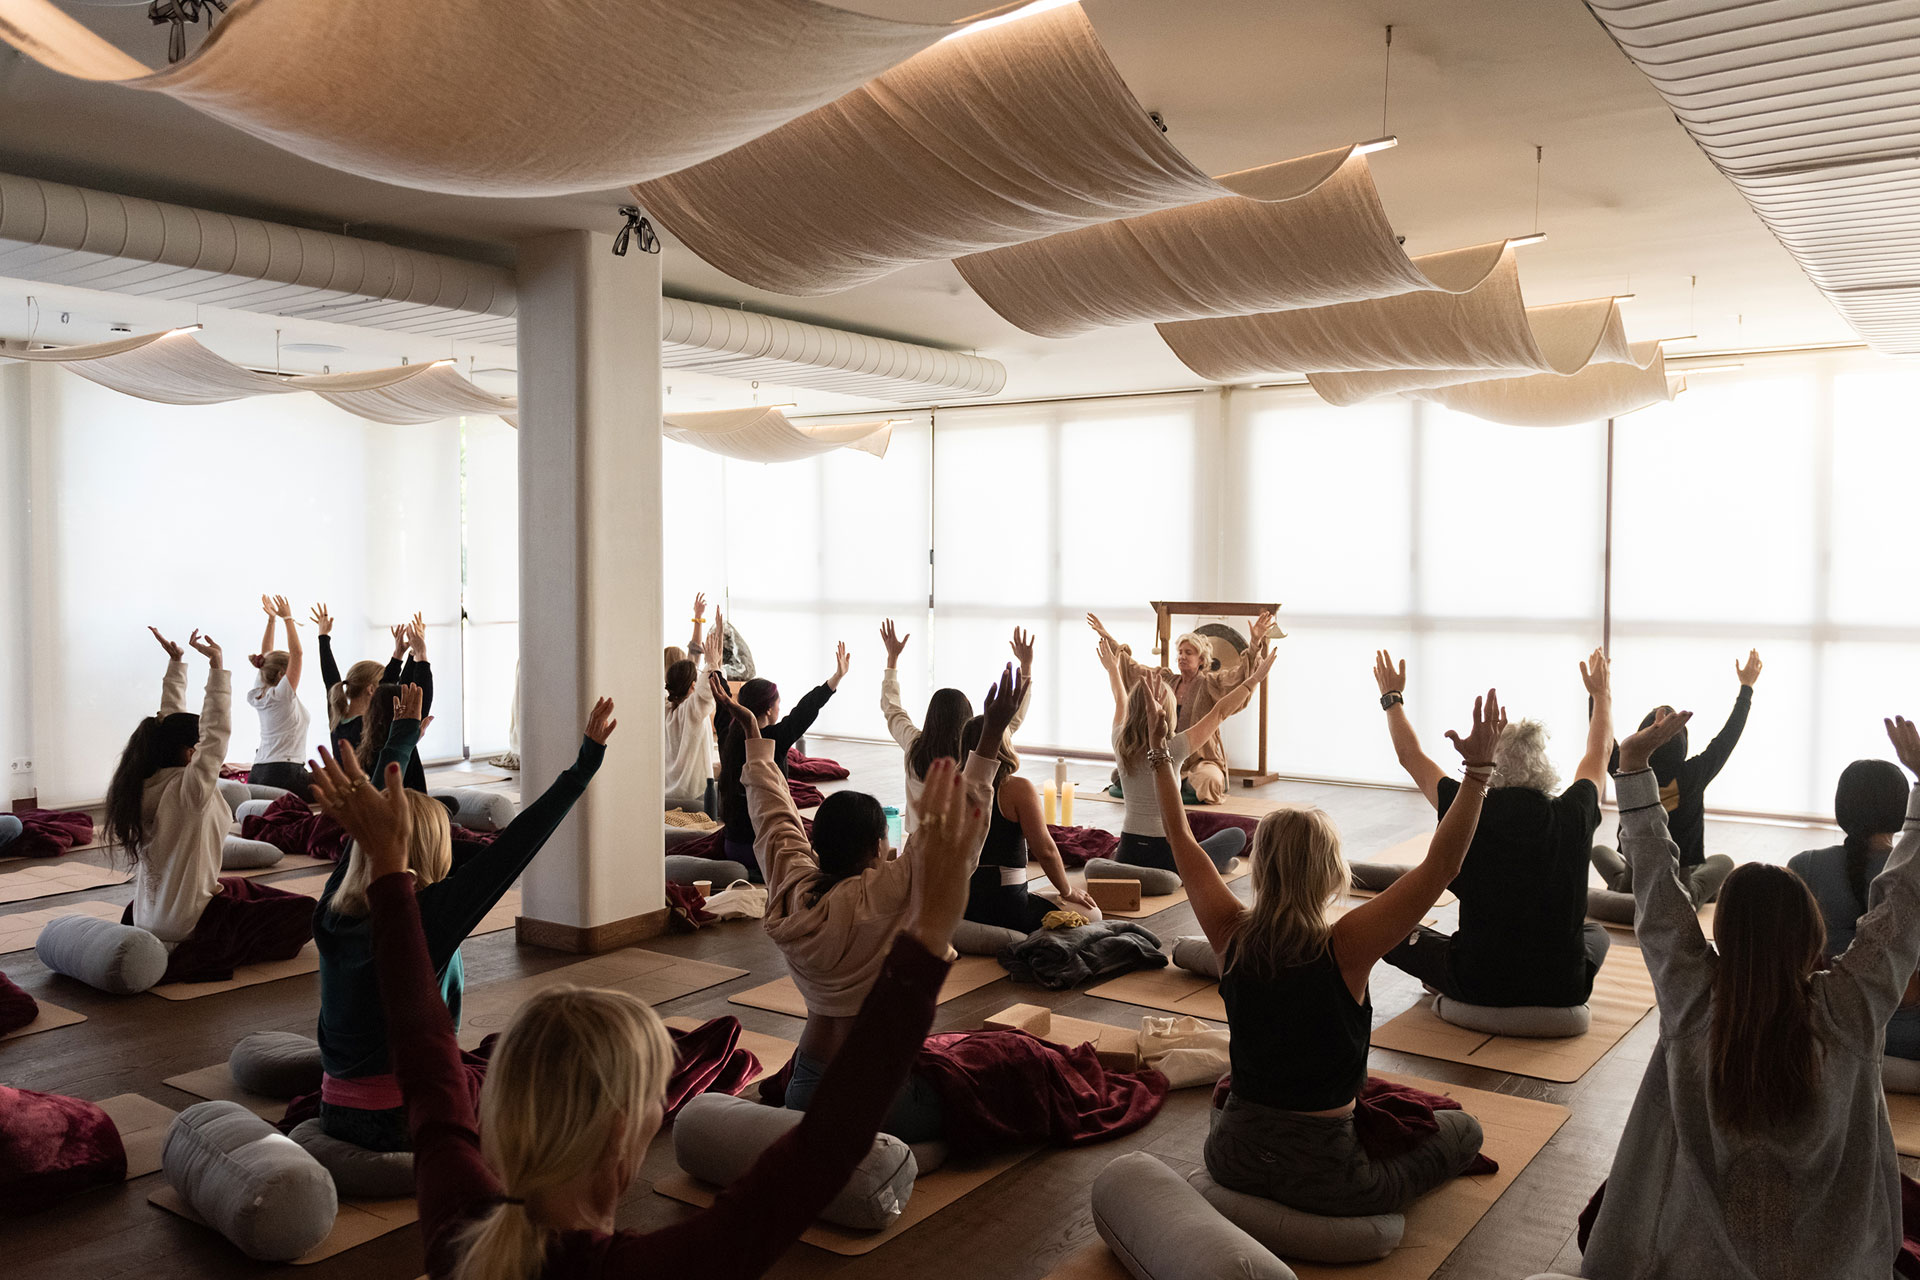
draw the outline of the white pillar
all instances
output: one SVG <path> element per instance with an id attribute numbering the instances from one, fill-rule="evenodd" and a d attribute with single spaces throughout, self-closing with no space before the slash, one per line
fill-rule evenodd
<path id="1" fill-rule="evenodd" d="M 588 710 L 596 694 L 614 697 L 620 726 L 585 797 L 525 875 L 521 940 L 573 951 L 603 952 L 665 929 L 662 822 L 663 691 L 658 656 L 663 631 L 660 412 L 660 258 L 643 252 L 615 258 L 608 235 L 569 230 L 519 244 L 518 291 L 521 717 L 523 799 L 530 803 L 575 756 Z"/>

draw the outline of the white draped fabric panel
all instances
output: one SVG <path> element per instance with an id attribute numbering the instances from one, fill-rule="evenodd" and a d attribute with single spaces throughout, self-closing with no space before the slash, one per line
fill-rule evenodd
<path id="1" fill-rule="evenodd" d="M 461 376 L 445 361 L 349 373 L 277 377 L 256 372 L 233 363 L 204 347 L 189 330 L 174 330 L 76 346 L 0 352 L 0 356 L 35 363 L 57 364 L 82 377 L 129 396 L 174 405 L 209 405 L 254 396 L 310 391 L 356 416 L 393 425 L 424 424 L 462 415 L 493 414 L 513 421 L 518 399 L 485 391 Z"/>
<path id="2" fill-rule="evenodd" d="M 697 255 L 741 282 L 794 296 L 844 290 L 910 265 L 986 251 L 1107 221 L 1231 195 L 1286 201 L 1313 189 L 1340 168 L 1345 151 L 1212 179 L 1186 159 L 1132 97 L 1079 5 L 1070 5 L 945 40 L 849 94 L 718 158 L 633 187 L 636 199 Z"/>
<path id="3" fill-rule="evenodd" d="M 1888 354 L 1920 354 L 1920 240 L 1912 232 L 1920 213 L 1920 159 L 1913 146 L 1920 129 L 1920 93 L 1913 70 L 1920 57 L 1920 5 L 1904 0 L 1589 0 L 1589 6 L 1670 105 L 1672 112 L 1844 317 L 1875 349 Z"/>
<path id="4" fill-rule="evenodd" d="M 772 463 L 795 461 L 846 448 L 885 458 L 893 425 L 886 420 L 826 425 L 792 423 L 779 407 L 755 407 L 746 409 L 671 414 L 662 419 L 662 434 L 668 439 L 742 461 Z"/>
<path id="5" fill-rule="evenodd" d="M 0 0 L 0 38 L 56 72 L 165 95 L 304 158 L 395 185 L 462 195 L 527 197 L 599 190 L 662 175 L 715 156 L 837 98 L 953 31 L 954 25 L 905 23 L 867 16 L 809 0 L 529 0 L 478 4 L 465 0 L 238 0 L 199 51 L 175 66 L 153 73 L 45 0 Z"/>
<path id="6" fill-rule="evenodd" d="M 1573 426 L 1621 416 L 1673 399 L 1685 386 L 1685 379 L 1668 376 L 1658 343 L 1638 343 L 1633 345 L 1633 362 L 1593 364 L 1573 375 L 1537 374 L 1528 377 L 1493 379 L 1401 391 L 1406 398 L 1423 400 L 1494 423 L 1540 427 Z"/>
<path id="7" fill-rule="evenodd" d="M 1403 251 L 1377 194 L 1366 159 L 1348 149 L 1293 161 L 1311 172 L 1324 171 L 1329 158 L 1339 161 L 1331 176 L 1294 199 L 1279 202 L 1227 197 L 1077 230 L 959 259 L 954 264 L 974 290 L 1007 321 L 1040 336 L 1065 338 L 1108 326 L 1292 310 L 1428 290 L 1458 293 L 1476 288 L 1500 264 L 1504 241 L 1410 258 Z"/>

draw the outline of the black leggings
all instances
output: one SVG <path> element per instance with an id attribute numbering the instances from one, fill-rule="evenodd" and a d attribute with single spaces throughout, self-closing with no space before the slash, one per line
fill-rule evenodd
<path id="1" fill-rule="evenodd" d="M 310 778 L 304 765 L 293 762 L 254 763 L 249 770 L 249 783 L 278 787 L 294 793 L 303 801 L 310 801 Z"/>
<path id="2" fill-rule="evenodd" d="M 1424 984 L 1450 999 L 1492 1007 L 1513 1007 L 1517 1005 L 1552 1007 L 1569 1007 L 1585 1003 L 1590 998 L 1592 982 L 1604 962 L 1611 940 L 1604 926 L 1594 921 L 1586 921 L 1583 927 L 1583 946 L 1586 964 L 1587 990 L 1580 993 L 1577 1000 L 1518 1000 L 1502 992 L 1468 990 L 1455 974 L 1451 952 L 1455 937 L 1420 925 L 1407 940 L 1395 946 L 1384 958 L 1387 962 L 1421 980 Z"/>
<path id="3" fill-rule="evenodd" d="M 1158 868 L 1177 873 L 1178 869 L 1170 844 L 1164 836 L 1150 836 L 1133 833 L 1122 833 L 1114 860 L 1123 864 Z M 1220 871 L 1226 871 L 1234 858 L 1240 854 L 1247 844 L 1246 832 L 1237 827 L 1227 827 L 1198 842 L 1201 848 Z"/>
<path id="4" fill-rule="evenodd" d="M 970 879 L 968 899 L 964 914 L 966 920 L 1029 933 L 1041 928 L 1044 916 L 1060 905 L 1030 892 L 1025 882 L 1003 886 L 1000 880 L 1001 867 L 984 865 L 977 868 Z"/>

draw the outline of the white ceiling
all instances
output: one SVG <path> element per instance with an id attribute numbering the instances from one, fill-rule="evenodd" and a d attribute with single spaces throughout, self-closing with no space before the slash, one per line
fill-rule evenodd
<path id="1" fill-rule="evenodd" d="M 1401 146 L 1371 157 L 1384 204 L 1413 254 L 1542 230 L 1549 240 L 1522 251 L 1523 282 L 1533 304 L 1625 292 L 1632 338 L 1699 336 L 1682 350 L 1735 350 L 1857 341 L 1668 112 L 1660 98 L 1577 0 L 1087 0 L 1088 13 L 1143 106 L 1162 112 L 1176 141 L 1202 168 L 1223 173 L 1375 136 L 1381 132 L 1383 27 L 1395 23 L 1387 126 Z M 68 80 L 6 50 L 0 60 L 0 170 L 509 262 L 515 238 L 564 226 L 614 230 L 624 191 L 525 201 L 449 197 L 377 184 L 304 161 L 214 122 L 163 96 Z M 1145 325 L 1064 341 L 1035 338 L 1007 325 L 966 289 L 949 263 L 925 265 L 832 298 L 789 299 L 740 286 L 691 256 L 664 230 L 668 292 L 997 357 L 1010 367 L 1004 399 L 1196 385 Z M 151 64 L 163 58 L 165 31 L 147 25 L 143 9 L 73 6 L 75 14 Z M 849 7 L 904 17 L 965 12 L 965 0 L 843 0 Z M 380 364 L 394 341 L 343 329 L 331 339 L 353 348 L 341 363 Z M 0 282 L 0 336 L 21 337 L 19 297 L 36 290 Z M 698 386 L 705 405 L 727 400 L 728 383 L 675 375 L 676 392 Z M 802 408 L 826 410 L 852 403 L 795 392 Z M 460 350 L 483 364 L 511 363 L 511 352 Z M 1534 147 L 1545 147 L 1536 228 Z M 235 332 L 263 322 L 234 319 Z"/>

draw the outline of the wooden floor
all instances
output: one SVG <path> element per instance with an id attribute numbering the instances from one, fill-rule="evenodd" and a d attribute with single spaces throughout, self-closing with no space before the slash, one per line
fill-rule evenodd
<path id="1" fill-rule="evenodd" d="M 30 951 L 0 957 L 0 968 L 34 996 L 86 1013 L 88 1022 L 0 1044 L 0 1083 L 96 1099 L 134 1091 L 178 1110 L 198 1100 L 161 1084 L 164 1078 L 222 1061 L 235 1040 L 256 1029 L 313 1032 L 319 979 L 312 974 L 180 1004 L 145 996 L 111 998 L 45 971 Z M 1177 1092 L 1153 1123 L 1126 1139 L 1078 1150 L 1043 1152 L 865 1258 L 841 1258 L 800 1244 L 773 1270 L 775 1276 L 1036 1278 L 1092 1237 L 1087 1188 L 1107 1161 L 1130 1150 L 1147 1149 L 1185 1171 L 1201 1159 L 1207 1089 Z M 1574 1115 L 1437 1272 L 1441 1277 L 1522 1278 L 1543 1270 L 1578 1271 L 1572 1237 L 1576 1215 L 1608 1170 L 1613 1149 L 1654 1043 L 1655 1021 L 1650 1016 L 1579 1082 L 1562 1085 L 1376 1049 L 1374 1067 L 1567 1105 Z M 23 1277 L 141 1275 L 145 1280 L 258 1274 L 262 1270 L 214 1235 L 145 1204 L 157 1175 L 82 1197 L 27 1220 L 0 1220 L 0 1274 Z M 751 976 L 668 1003 L 663 1015 L 736 1016 L 750 1029 L 797 1039 L 800 1020 L 727 1004 L 727 996 L 785 972 L 777 951 L 755 923 L 733 923 L 647 943 L 655 950 L 746 968 Z M 1432 813 L 1416 792 L 1279 782 L 1256 794 L 1321 805 L 1339 821 L 1348 857 L 1359 858 L 1432 827 Z M 1139 1010 L 1072 991 L 1053 993 L 1003 980 L 940 1007 L 935 1030 L 965 1029 L 1013 1002 L 1045 1004 L 1077 1017 L 1135 1026 Z M 408 1228 L 301 1271 L 306 1280 L 411 1280 L 423 1271 L 418 1233 Z M 1709 821 L 1708 848 L 1746 860 L 1781 862 L 1800 849 L 1836 842 L 1828 829 Z M 570 963 L 575 957 L 516 945 L 511 930 L 469 940 L 464 949 L 469 989 Z M 809 748 L 849 765 L 855 785 L 892 805 L 903 801 L 899 753 L 892 745 L 815 740 Z M 650 1192 L 649 1182 L 673 1170 L 671 1143 L 657 1141 L 620 1213 L 622 1226 L 644 1228 L 672 1221 L 690 1211 Z M 1420 994 L 1416 981 L 1382 964 L 1372 984 L 1376 1026 L 1406 1009 Z M 1183 904 L 1142 922 L 1164 941 L 1199 930 Z M 125 903 L 129 887 L 1 906 L 0 913 L 38 909 L 86 897 Z M 1118 830 L 1121 807 L 1083 800 L 1076 821 Z M 1069 771 L 1083 792 L 1104 782 L 1105 770 L 1083 765 Z M 1035 772 L 1051 778 L 1052 760 L 1039 760 Z M 1452 909 L 1442 909 L 1440 927 L 1453 925 Z M 101 862 L 98 851 L 74 856 Z"/>

